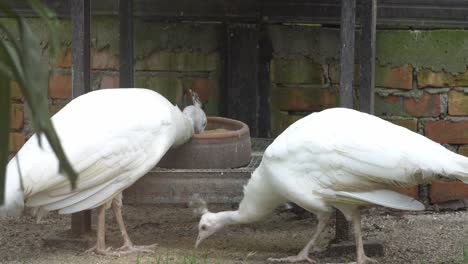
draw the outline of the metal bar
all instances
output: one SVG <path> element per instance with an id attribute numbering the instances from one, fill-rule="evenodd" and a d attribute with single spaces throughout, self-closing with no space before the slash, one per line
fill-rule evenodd
<path id="1" fill-rule="evenodd" d="M 133 87 L 134 83 L 134 72 L 133 49 L 133 0 L 120 0 L 119 3 L 120 37 L 120 87 L 124 88 L 128 88 Z"/>
<path id="2" fill-rule="evenodd" d="M 71 0 L 71 6 L 72 36 L 72 97 L 75 98 L 85 93 L 90 91 L 90 0 Z M 71 231 L 74 236 L 80 236 L 90 231 L 91 231 L 91 215 L 90 211 L 84 211 L 72 214 L 71 225 Z"/>
<path id="3" fill-rule="evenodd" d="M 355 29 L 355 8 L 356 4 L 355 0 L 342 0 L 341 19 L 340 31 L 341 33 L 341 53 L 340 62 L 341 66 L 340 83 L 340 106 L 342 107 L 353 108 L 353 91 L 352 87 L 353 81 L 354 55 Z"/>
<path id="4" fill-rule="evenodd" d="M 373 114 L 374 110 L 375 65 L 376 35 L 377 0 L 367 0 L 362 2 L 361 9 L 361 46 L 360 53 L 361 57 L 360 64 L 360 77 L 359 100 L 359 110 L 368 113 Z"/>

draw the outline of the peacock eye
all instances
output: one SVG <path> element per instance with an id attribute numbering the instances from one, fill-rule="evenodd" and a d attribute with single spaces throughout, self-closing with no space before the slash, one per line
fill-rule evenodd
<path id="1" fill-rule="evenodd" d="M 205 226 L 207 225 L 202 225 L 201 228 L 202 231 L 205 231 L 207 227 Z"/>

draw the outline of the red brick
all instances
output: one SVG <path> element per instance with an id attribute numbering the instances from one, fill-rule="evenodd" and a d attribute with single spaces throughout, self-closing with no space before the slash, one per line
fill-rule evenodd
<path id="1" fill-rule="evenodd" d="M 21 100 L 23 99 L 23 95 L 21 91 L 21 89 L 19 85 L 16 81 L 11 81 L 10 84 L 10 95 L 11 99 L 16 100 Z"/>
<path id="2" fill-rule="evenodd" d="M 71 98 L 71 74 L 54 73 L 50 76 L 49 81 L 49 86 L 48 93 L 51 98 L 62 99 L 67 99 Z"/>
<path id="3" fill-rule="evenodd" d="M 448 111 L 449 115 L 462 116 L 468 115 L 468 95 L 461 91 L 460 91 L 453 90 L 448 93 Z"/>
<path id="4" fill-rule="evenodd" d="M 415 119 L 400 119 L 396 120 L 387 120 L 394 124 L 404 127 L 412 131 L 417 131 L 417 120 Z"/>
<path id="5" fill-rule="evenodd" d="M 424 94 L 419 98 L 407 97 L 392 95 L 387 96 L 377 95 L 375 98 L 375 113 L 380 116 L 394 116 L 417 117 L 435 117 L 439 116 L 441 111 L 440 104 L 440 95 L 436 94 Z"/>
<path id="6" fill-rule="evenodd" d="M 9 134 L 9 152 L 16 152 L 22 147 L 25 142 L 25 135 L 22 133 L 18 133 L 14 132 Z"/>
<path id="7" fill-rule="evenodd" d="M 435 141 L 440 143 L 461 144 L 468 144 L 468 121 L 463 121 L 455 122 L 444 120 L 440 120 L 438 121 L 428 121 L 424 123 L 424 131 L 426 136 L 431 139 Z"/>
<path id="8" fill-rule="evenodd" d="M 430 201 L 433 203 L 439 203 L 454 200 L 459 200 L 468 198 L 468 185 L 461 182 L 452 182 L 432 181 L 430 188 Z"/>
<path id="9" fill-rule="evenodd" d="M 338 95 L 336 90 L 330 89 L 315 88 L 295 87 L 282 87 L 280 88 L 276 88 L 272 90 L 272 105 L 278 109 L 285 111 L 317 111 L 332 107 L 338 106 Z"/>
<path id="10" fill-rule="evenodd" d="M 404 194 L 411 197 L 415 199 L 418 199 L 419 195 L 418 187 L 416 184 L 415 186 L 407 187 L 399 187 L 394 190 L 400 193 Z"/>
<path id="11" fill-rule="evenodd" d="M 57 56 L 56 61 L 56 65 L 57 67 L 66 68 L 70 68 L 72 64 L 72 53 L 70 48 L 64 48 L 59 50 Z"/>
<path id="12" fill-rule="evenodd" d="M 430 116 L 435 117 L 440 115 L 440 94 L 431 94 L 425 93 L 419 98 L 404 98 L 403 104 L 405 109 L 409 115 L 413 116 L 418 117 Z"/>
<path id="13" fill-rule="evenodd" d="M 107 48 L 103 49 L 92 49 L 91 52 L 91 68 L 94 69 L 102 69 L 100 70 L 111 69 L 115 70 L 119 69 L 119 58 L 116 54 L 111 54 L 110 50 Z"/>
<path id="14" fill-rule="evenodd" d="M 184 79 L 184 84 L 183 84 L 185 89 L 191 89 L 197 93 L 202 102 L 207 102 L 211 96 L 213 87 L 213 83 L 210 79 L 206 78 L 201 78 L 197 77 L 199 78 L 188 78 Z"/>
<path id="15" fill-rule="evenodd" d="M 418 88 L 435 87 L 449 87 L 464 86 L 468 86 L 468 70 L 463 73 L 459 73 L 455 74 L 444 72 L 446 71 L 435 72 L 429 69 L 423 69 L 418 72 L 417 76 L 418 80 Z"/>
<path id="16" fill-rule="evenodd" d="M 376 66 L 375 80 L 375 84 L 377 87 L 381 87 L 401 89 L 412 89 L 413 75 L 413 67 L 410 65 L 404 65 L 399 67 L 381 66 Z"/>
<path id="17" fill-rule="evenodd" d="M 108 88 L 119 88 L 120 85 L 119 80 L 119 76 L 117 75 L 104 75 L 102 76 L 101 77 L 100 83 L 100 87 L 101 89 Z"/>
<path id="18" fill-rule="evenodd" d="M 20 129 L 23 127 L 24 121 L 24 108 L 22 104 L 13 104 L 11 105 L 10 120 L 10 127 L 13 129 Z"/>

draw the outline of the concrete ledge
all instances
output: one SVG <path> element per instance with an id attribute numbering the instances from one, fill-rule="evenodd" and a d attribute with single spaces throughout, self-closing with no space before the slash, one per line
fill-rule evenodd
<path id="1" fill-rule="evenodd" d="M 125 204 L 187 204 L 193 194 L 198 193 L 209 203 L 219 203 L 230 204 L 237 203 L 241 200 L 243 193 L 243 187 L 247 182 L 253 172 L 253 168 L 228 169 L 169 169 L 155 168 L 139 180 L 129 188 L 124 191 L 123 195 Z"/>

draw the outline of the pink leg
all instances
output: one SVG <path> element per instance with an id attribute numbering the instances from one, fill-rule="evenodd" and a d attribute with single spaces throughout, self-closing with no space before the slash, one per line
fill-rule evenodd
<path id="1" fill-rule="evenodd" d="M 105 237 L 105 209 L 106 211 L 105 205 L 102 205 L 97 208 L 98 215 L 97 218 L 98 218 L 97 229 L 97 236 L 96 245 L 93 247 L 87 250 L 87 252 L 93 252 L 97 254 L 104 255 L 108 255 L 119 256 L 120 254 L 116 252 L 111 252 L 110 248 L 106 248 Z"/>
<path id="2" fill-rule="evenodd" d="M 112 208 L 123 239 L 123 246 L 117 250 L 125 254 L 135 252 L 142 252 L 153 253 L 154 251 L 150 249 L 153 248 L 158 245 L 156 244 L 142 246 L 138 246 L 134 245 L 130 239 L 125 226 L 122 215 L 122 209 L 121 195 L 120 195 L 112 200 Z"/>
<path id="3" fill-rule="evenodd" d="M 291 256 L 284 258 L 269 258 L 268 261 L 273 262 L 287 262 L 292 263 L 297 262 L 306 261 L 310 263 L 316 263 L 316 261 L 309 258 L 309 253 L 312 247 L 314 247 L 319 236 L 325 228 L 327 225 L 330 218 L 330 214 L 329 212 L 317 215 L 318 219 L 318 222 L 316 230 L 314 234 L 311 239 L 306 245 L 299 253 L 299 254 L 295 256 Z"/>

